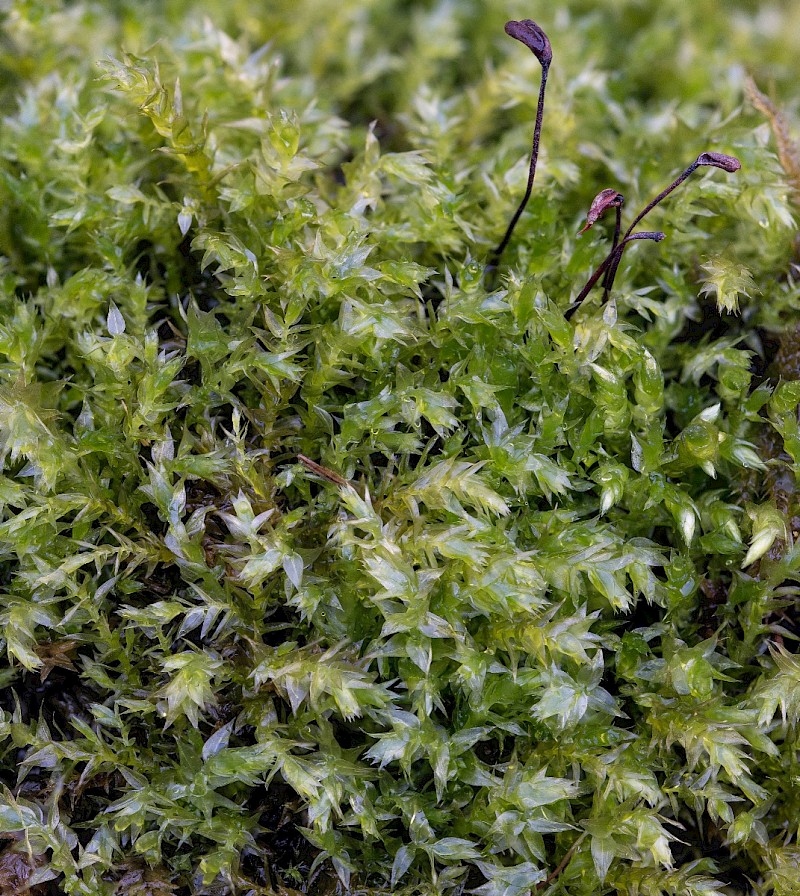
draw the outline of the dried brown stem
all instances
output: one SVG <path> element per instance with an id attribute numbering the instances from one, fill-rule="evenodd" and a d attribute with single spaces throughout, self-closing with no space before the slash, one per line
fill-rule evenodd
<path id="1" fill-rule="evenodd" d="M 339 486 L 352 487 L 350 482 L 337 473 L 319 464 L 302 454 L 297 454 L 297 460 L 310 471 L 326 480 Z"/>
<path id="2" fill-rule="evenodd" d="M 536 890 L 542 890 L 555 880 L 562 873 L 569 863 L 581 842 L 585 839 L 586 835 L 584 832 L 576 840 L 568 850 L 557 867 L 545 880 L 536 884 Z"/>

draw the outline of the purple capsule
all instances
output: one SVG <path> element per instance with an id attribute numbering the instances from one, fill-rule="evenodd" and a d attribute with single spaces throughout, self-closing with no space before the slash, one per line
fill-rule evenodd
<path id="1" fill-rule="evenodd" d="M 550 64 L 552 57 L 551 44 L 544 31 L 532 20 L 527 19 L 522 21 L 510 20 L 505 25 L 505 32 L 511 37 L 521 42 L 530 49 L 543 67 Z"/>
<path id="2" fill-rule="evenodd" d="M 579 235 L 583 233 L 594 225 L 605 213 L 610 208 L 620 208 L 624 202 L 624 198 L 622 194 L 612 188 L 608 188 L 601 191 L 592 201 L 587 217 L 585 226 L 579 231 Z"/>
<path id="3" fill-rule="evenodd" d="M 703 152 L 698 157 L 696 161 L 698 166 L 711 166 L 720 168 L 730 173 L 738 171 L 741 167 L 740 161 L 734 157 L 716 152 Z"/>

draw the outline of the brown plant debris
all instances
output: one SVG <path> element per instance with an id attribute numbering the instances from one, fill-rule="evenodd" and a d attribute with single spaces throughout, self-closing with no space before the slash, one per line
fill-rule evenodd
<path id="1" fill-rule="evenodd" d="M 776 141 L 779 160 L 787 175 L 796 202 L 800 202 L 800 144 L 792 138 L 785 116 L 775 103 L 760 90 L 753 79 L 748 76 L 745 82 L 745 89 L 747 96 L 754 108 L 768 119 Z"/>

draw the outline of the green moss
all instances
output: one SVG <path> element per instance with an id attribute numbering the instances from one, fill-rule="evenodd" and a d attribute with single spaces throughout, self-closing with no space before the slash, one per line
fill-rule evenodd
<path id="1" fill-rule="evenodd" d="M 798 611 L 798 315 L 792 195 L 768 122 L 745 102 L 746 71 L 774 87 L 789 121 L 796 99 L 797 11 L 789 4 L 597 3 L 524 10 L 497 2 L 127 3 L 16 2 L 5 11 L 0 57 L 5 115 L 0 136 L 0 682 L 0 835 L 0 893 L 132 894 L 327 893 L 342 885 L 354 892 L 691 896 L 786 896 L 799 890 L 796 819 L 800 815 Z M 629 247 L 608 304 L 597 289 L 570 321 L 563 314 L 608 251 L 609 221 L 577 237 L 593 196 L 608 186 L 625 193 L 627 220 L 704 150 L 740 157 L 738 174 L 702 169 L 647 218 L 667 239 Z M 531 15 L 549 32 L 554 54 L 536 186 L 495 282 L 483 270 L 523 191 L 539 74 L 536 60 L 502 34 L 510 16 Z"/>

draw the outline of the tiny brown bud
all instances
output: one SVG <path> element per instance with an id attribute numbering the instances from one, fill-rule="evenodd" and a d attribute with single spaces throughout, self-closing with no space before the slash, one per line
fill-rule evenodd
<path id="1" fill-rule="evenodd" d="M 552 58 L 551 44 L 544 31 L 532 20 L 527 19 L 522 21 L 510 20 L 505 25 L 505 32 L 511 37 L 521 42 L 531 50 L 543 67 L 549 66 Z"/>
<path id="2" fill-rule="evenodd" d="M 719 168 L 731 173 L 738 171 L 741 167 L 740 161 L 734 157 L 716 152 L 703 152 L 698 157 L 696 162 L 698 166 L 711 166 Z"/>
<path id="3" fill-rule="evenodd" d="M 594 225 L 599 218 L 603 216 L 608 209 L 621 207 L 624 202 L 624 198 L 622 194 L 611 188 L 607 188 L 598 193 L 592 202 L 588 213 L 585 226 L 579 231 L 579 235 L 583 233 Z"/>

